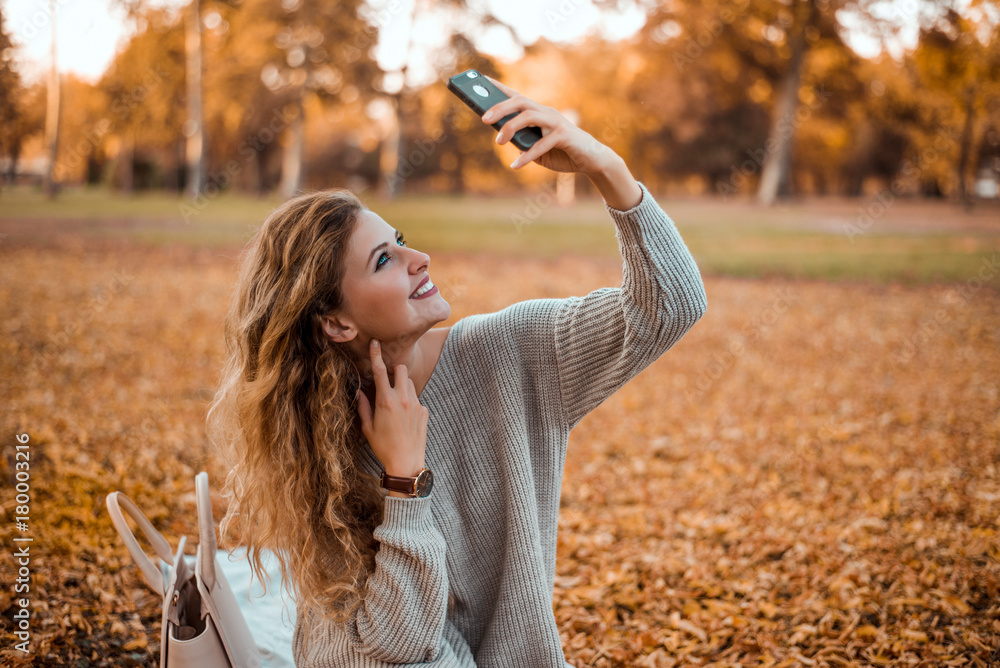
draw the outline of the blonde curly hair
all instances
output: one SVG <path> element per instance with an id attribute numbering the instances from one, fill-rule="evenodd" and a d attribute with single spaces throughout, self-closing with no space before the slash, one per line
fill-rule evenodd
<path id="1" fill-rule="evenodd" d="M 320 318 L 342 306 L 341 286 L 348 244 L 364 205 L 350 190 L 334 189 L 301 195 L 287 201 L 270 214 L 240 256 L 239 276 L 225 326 L 226 358 L 218 389 L 207 414 L 209 438 L 228 469 L 223 494 L 228 500 L 228 509 L 220 524 L 221 543 L 227 550 L 245 544 L 254 576 L 264 582 L 261 550 L 272 550 L 279 560 L 283 580 L 292 586 L 297 612 L 308 626 L 315 617 L 344 621 L 361 601 L 377 547 L 372 531 L 381 521 L 383 495 L 376 479 L 360 467 L 363 441 L 356 409 L 356 392 L 360 382 L 358 370 L 346 351 L 324 334 Z"/>

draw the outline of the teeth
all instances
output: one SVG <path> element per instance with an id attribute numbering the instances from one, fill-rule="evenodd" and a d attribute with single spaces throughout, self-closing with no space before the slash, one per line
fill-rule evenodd
<path id="1" fill-rule="evenodd" d="M 414 297 L 418 297 L 424 294 L 434 287 L 433 281 L 428 280 L 425 284 L 414 293 Z"/>

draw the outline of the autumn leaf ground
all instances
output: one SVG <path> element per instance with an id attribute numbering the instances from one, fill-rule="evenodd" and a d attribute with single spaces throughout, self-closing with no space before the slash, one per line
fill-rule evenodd
<path id="1" fill-rule="evenodd" d="M 554 605 L 569 662 L 579 666 L 923 665 L 986 666 L 1000 661 L 1000 268 L 984 280 L 976 275 L 992 256 L 969 254 L 960 279 L 932 284 L 706 276 L 709 312 L 680 343 L 587 417 L 572 434 L 563 492 Z M 159 601 L 145 586 L 109 520 L 103 498 L 117 488 L 132 497 L 169 539 L 195 538 L 193 476 L 205 469 L 217 487 L 225 469 L 207 448 L 203 422 L 223 353 L 222 322 L 232 287 L 237 247 L 126 243 L 67 234 L 44 244 L 12 237 L 0 242 L 0 374 L 4 542 L 8 556 L 0 562 L 0 663 L 6 665 L 157 666 Z M 620 282 L 620 260 L 606 255 L 521 258 L 444 251 L 433 256 L 431 274 L 454 309 L 449 322 L 524 299 L 573 295 Z M 31 655 L 14 650 L 14 537 L 28 535 L 31 542 Z M 29 433 L 31 502 L 28 533 L 14 529 L 15 434 Z"/>

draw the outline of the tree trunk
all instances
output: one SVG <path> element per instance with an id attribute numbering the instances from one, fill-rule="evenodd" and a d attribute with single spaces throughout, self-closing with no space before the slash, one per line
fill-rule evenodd
<path id="1" fill-rule="evenodd" d="M 402 83 L 400 89 L 393 97 L 396 115 L 395 127 L 385 147 L 386 151 L 395 151 L 395 157 L 382 156 L 388 164 L 394 162 L 391 173 L 384 175 L 389 177 L 383 180 L 386 186 L 386 195 L 392 200 L 403 193 L 405 179 L 411 175 L 415 166 L 409 164 L 404 154 L 406 150 L 404 114 L 406 91 L 406 82 L 409 59 L 409 52 L 413 42 L 412 35 L 418 10 L 419 0 L 415 0 L 411 8 L 409 28 L 404 49 L 406 56 L 401 72 Z"/>
<path id="2" fill-rule="evenodd" d="M 798 109 L 798 91 L 801 81 L 802 65 L 807 51 L 806 32 L 812 23 L 815 11 L 814 0 L 807 0 L 807 14 L 804 21 L 799 23 L 796 30 L 791 37 L 791 54 L 788 65 L 788 69 L 777 91 L 778 96 L 775 107 L 765 153 L 758 193 L 758 198 L 761 203 L 768 206 L 772 205 L 777 198 L 789 196 L 791 188 L 791 154 L 794 143 L 795 125 L 795 116 Z"/>
<path id="3" fill-rule="evenodd" d="M 456 148 L 455 154 L 456 158 L 456 165 L 452 181 L 452 193 L 457 194 L 464 194 L 466 190 L 466 186 L 464 178 L 465 162 L 465 157 L 460 148 Z"/>
<path id="4" fill-rule="evenodd" d="M 132 129 L 127 129 L 122 135 L 118 159 L 119 163 L 118 167 L 122 191 L 127 194 L 131 194 L 133 190 L 134 178 L 134 135 Z"/>
<path id="5" fill-rule="evenodd" d="M 51 60 L 47 89 L 47 102 L 45 132 L 47 150 L 49 159 L 45 175 L 45 189 L 47 197 L 51 199 L 55 197 L 57 188 L 56 174 L 60 126 L 60 83 L 56 55 L 56 0 L 50 0 L 50 18 L 52 27 Z"/>
<path id="6" fill-rule="evenodd" d="M 960 151 L 957 167 L 958 201 L 968 206 L 972 206 L 973 198 L 968 188 L 966 179 L 972 154 L 972 140 L 975 117 L 975 109 L 974 105 L 975 91 L 971 89 L 966 92 L 965 105 L 965 120 L 960 141 Z"/>
<path id="7" fill-rule="evenodd" d="M 412 164 L 406 154 L 407 149 L 405 129 L 406 106 L 408 102 L 406 98 L 406 86 L 405 82 L 407 68 L 405 64 L 402 71 L 403 81 L 402 87 L 395 97 L 396 101 L 395 147 L 397 152 L 397 177 L 399 177 L 402 170 L 403 178 L 394 179 L 394 186 L 391 190 L 390 197 L 395 198 L 403 195 L 406 178 L 412 176 L 416 166 Z"/>
<path id="8" fill-rule="evenodd" d="M 286 130 L 286 136 L 283 150 L 280 191 L 284 197 L 291 197 L 298 191 L 301 185 L 303 167 L 303 142 L 304 108 L 300 90 L 299 96 L 295 103 L 294 117 Z"/>
<path id="9" fill-rule="evenodd" d="M 785 76 L 780 87 L 768 139 L 768 150 L 765 155 L 758 194 L 759 201 L 765 205 L 772 205 L 778 197 L 787 197 L 790 191 L 791 152 L 793 144 L 794 119 L 797 108 L 802 56 L 801 51 L 793 50 L 789 71 Z"/>
<path id="10" fill-rule="evenodd" d="M 12 186 L 16 185 L 17 175 L 17 166 L 21 150 L 21 141 L 19 138 L 15 138 L 10 153 L 10 162 L 8 166 L 8 170 L 6 175 L 6 179 L 9 183 Z"/>
<path id="11" fill-rule="evenodd" d="M 185 45 L 186 57 L 187 120 L 185 133 L 187 137 L 186 150 L 187 175 L 186 182 L 187 196 L 193 199 L 202 195 L 205 178 L 205 143 L 202 108 L 202 40 L 200 0 L 191 0 L 187 13 Z"/>
<path id="12" fill-rule="evenodd" d="M 405 178 L 400 169 L 400 128 L 401 118 L 399 94 L 393 96 L 394 114 L 391 124 L 379 145 L 379 165 L 380 177 L 378 186 L 379 197 L 383 199 L 394 199 L 401 191 L 401 181 Z"/>

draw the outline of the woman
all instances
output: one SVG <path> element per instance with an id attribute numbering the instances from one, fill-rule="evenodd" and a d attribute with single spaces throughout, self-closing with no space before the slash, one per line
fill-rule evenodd
<path id="1" fill-rule="evenodd" d="M 510 97 L 482 119 L 484 123 L 520 111 L 498 134 L 501 145 L 523 126 L 539 126 L 544 137 L 511 165 L 515 170 L 532 161 L 555 171 L 585 173 L 600 191 L 615 225 L 624 262 L 622 287 L 598 289 L 582 297 L 524 300 L 495 313 L 466 317 L 446 328 L 433 327 L 450 316 L 450 306 L 431 281 L 429 256 L 407 246 L 401 234 L 346 191 L 315 192 L 288 201 L 270 215 L 246 250 L 226 330 L 228 357 L 222 386 L 208 414 L 215 438 L 232 467 L 226 483 L 230 502 L 222 526 L 223 537 L 250 546 L 255 573 L 262 574 L 259 549 L 275 550 L 285 578 L 294 585 L 297 613 L 293 653 L 300 666 L 384 666 L 388 665 L 548 667 L 566 665 L 552 606 L 559 496 L 569 431 L 591 410 L 676 343 L 706 311 L 706 297 L 698 269 L 673 224 L 617 155 L 557 112 L 495 81 Z"/>

